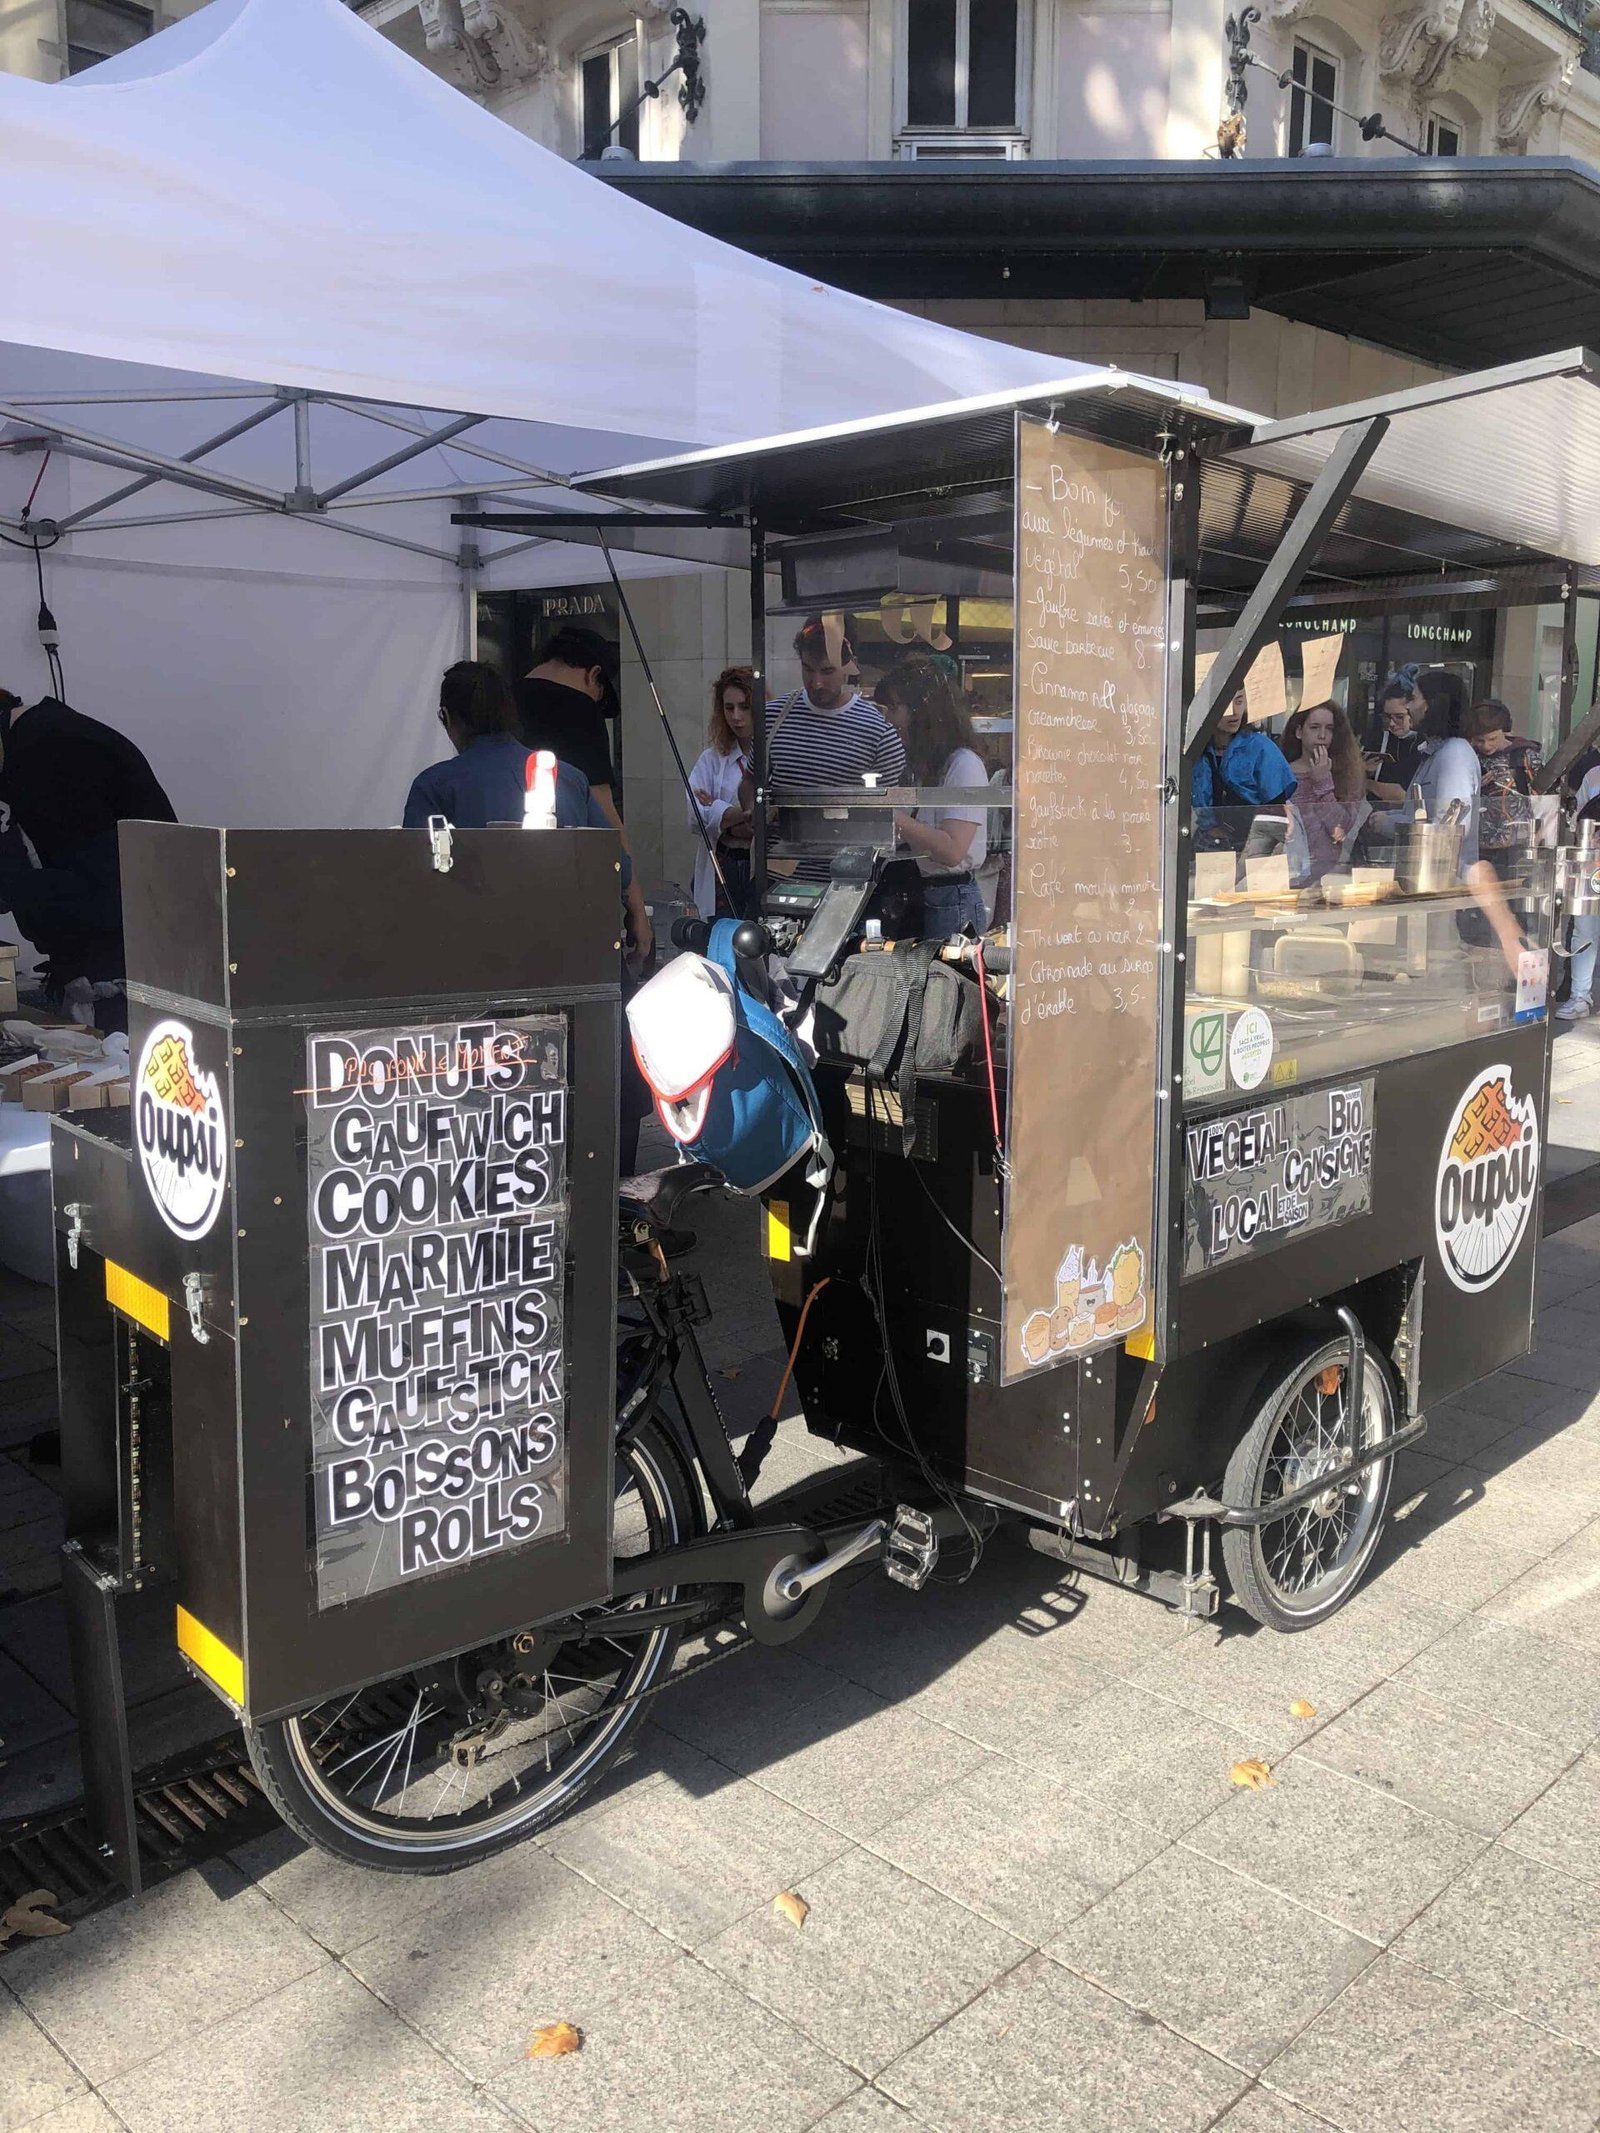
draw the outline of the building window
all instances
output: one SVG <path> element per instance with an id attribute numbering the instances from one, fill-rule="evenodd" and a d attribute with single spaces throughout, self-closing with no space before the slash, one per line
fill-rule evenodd
<path id="1" fill-rule="evenodd" d="M 1297 157 L 1313 146 L 1332 147 L 1335 135 L 1335 103 L 1338 95 L 1339 69 L 1335 57 L 1308 43 L 1295 41 L 1292 58 L 1288 153 Z"/>
<path id="2" fill-rule="evenodd" d="M 1461 130 L 1457 123 L 1439 114 L 1431 114 L 1427 120 L 1424 143 L 1426 154 L 1431 157 L 1455 157 L 1461 154 Z"/>
<path id="3" fill-rule="evenodd" d="M 907 132 L 1009 133 L 1020 130 L 1025 60 L 1024 26 L 1019 0 L 902 0 L 902 129 Z M 998 144 L 987 152 L 1001 156 L 1009 151 Z"/>
<path id="4" fill-rule="evenodd" d="M 639 145 L 639 65 L 637 37 L 631 35 L 582 56 L 579 65 L 581 154 L 584 160 L 598 160 L 607 146 L 617 145 L 637 157 Z"/>
<path id="5" fill-rule="evenodd" d="M 76 74 L 148 38 L 154 30 L 154 9 L 134 4 L 129 0 L 65 0 L 65 34 L 68 74 Z"/>

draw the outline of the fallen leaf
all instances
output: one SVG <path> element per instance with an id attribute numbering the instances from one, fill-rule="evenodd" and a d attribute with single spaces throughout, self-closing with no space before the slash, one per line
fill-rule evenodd
<path id="1" fill-rule="evenodd" d="M 1298 1699 L 1291 1704 L 1289 1716 L 1298 1720 L 1308 1720 L 1316 1716 L 1316 1707 L 1308 1701 L 1303 1699 Z"/>
<path id="2" fill-rule="evenodd" d="M 1335 1364 L 1326 1367 L 1318 1373 L 1316 1381 L 1318 1392 L 1325 1397 L 1331 1397 L 1336 1394 L 1343 1380 L 1344 1371 L 1342 1365 Z"/>
<path id="3" fill-rule="evenodd" d="M 12 1938 L 39 1938 L 65 1934 L 71 1930 L 69 1924 L 48 1914 L 58 1900 L 54 1892 L 44 1889 L 36 1889 L 16 1899 L 0 1916 L 0 1946 Z"/>
<path id="4" fill-rule="evenodd" d="M 797 1928 L 802 1927 L 809 1914 L 810 1905 L 793 1891 L 784 1891 L 775 1897 L 773 1904 L 774 1912 Z"/>
<path id="5" fill-rule="evenodd" d="M 534 2030 L 526 2054 L 531 2058 L 555 2058 L 575 2054 L 583 2049 L 584 2033 L 571 2022 L 563 2020 Z"/>
<path id="6" fill-rule="evenodd" d="M 1258 1790 L 1273 1783 L 1270 1766 L 1261 1759 L 1251 1758 L 1233 1764 L 1230 1773 L 1231 1782 L 1236 1788 Z"/>
<path id="7" fill-rule="evenodd" d="M 724 1379 L 735 1380 L 741 1376 L 741 1366 L 723 1366 L 720 1373 Z"/>

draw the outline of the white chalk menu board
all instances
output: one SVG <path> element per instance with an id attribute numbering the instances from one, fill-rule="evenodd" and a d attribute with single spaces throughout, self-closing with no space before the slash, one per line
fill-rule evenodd
<path id="1" fill-rule="evenodd" d="M 1155 460 L 1019 417 L 1017 493 L 1013 948 L 1003 1326 L 1004 1381 L 1146 1334 L 1151 1319 L 1155 1240 L 1166 595 L 1164 471 Z"/>

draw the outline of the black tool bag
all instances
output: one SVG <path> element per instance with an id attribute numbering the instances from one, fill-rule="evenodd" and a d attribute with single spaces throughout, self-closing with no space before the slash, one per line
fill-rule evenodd
<path id="1" fill-rule="evenodd" d="M 846 957 L 837 976 L 815 992 L 813 1033 L 819 1059 L 862 1069 L 868 1082 L 898 1091 L 904 1147 L 909 1154 L 915 1130 L 914 1102 L 916 1075 L 963 1073 L 975 1065 L 982 1048 L 982 1007 L 975 978 L 938 958 L 941 941 L 909 941 Z"/>

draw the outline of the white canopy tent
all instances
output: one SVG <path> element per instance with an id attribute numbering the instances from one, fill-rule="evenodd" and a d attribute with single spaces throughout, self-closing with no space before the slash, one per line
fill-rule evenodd
<path id="1" fill-rule="evenodd" d="M 449 519 L 470 500 L 526 510 L 560 502 L 571 474 L 676 445 L 714 443 L 1054 378 L 1084 367 L 952 331 L 806 280 L 654 215 L 549 154 L 413 62 L 335 0 L 217 0 L 152 40 L 60 86 L 0 77 L 0 283 L 7 295 L 0 359 L 0 532 L 23 545 L 0 548 L 0 681 L 26 696 L 46 686 L 32 538 L 38 534 L 71 697 L 141 741 L 185 817 L 254 825 L 392 821 L 411 772 L 437 750 L 435 680 L 461 648 L 472 587 L 566 583 L 603 575 L 599 558 L 569 543 L 489 538 L 476 556 Z M 622 568 L 663 573 L 684 563 L 622 557 Z"/>

